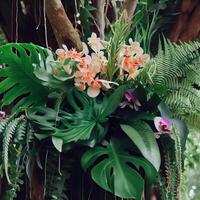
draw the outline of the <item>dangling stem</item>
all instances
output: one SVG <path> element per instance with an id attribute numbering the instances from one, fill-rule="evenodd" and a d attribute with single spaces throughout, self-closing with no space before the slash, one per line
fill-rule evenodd
<path id="1" fill-rule="evenodd" d="M 175 141 L 175 150 L 176 156 L 175 154 L 176 161 L 177 173 L 176 178 L 177 176 L 176 181 L 176 200 L 181 199 L 181 191 L 180 193 L 181 187 L 182 171 L 182 161 L 181 157 L 182 153 L 181 150 L 181 146 L 179 134 L 178 134 L 176 129 L 174 129 Z"/>

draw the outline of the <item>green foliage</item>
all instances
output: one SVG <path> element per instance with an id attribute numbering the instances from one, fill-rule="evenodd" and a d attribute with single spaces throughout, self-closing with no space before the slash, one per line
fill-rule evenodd
<path id="1" fill-rule="evenodd" d="M 10 117 L 0 122 L 0 141 L 2 145 L 0 149 L 1 154 L 2 156 L 0 160 L 0 166 L 2 166 L 2 172 L 0 172 L 0 176 L 3 177 L 5 171 L 5 176 L 7 179 L 9 185 L 8 189 L 3 195 L 3 199 L 6 200 L 11 200 L 15 198 L 16 197 L 16 193 L 20 190 L 20 186 L 24 182 L 20 179 L 23 175 L 24 166 L 26 161 L 25 157 L 27 149 L 25 151 L 25 149 L 30 141 L 30 134 L 28 134 L 27 122 L 23 116 L 15 118 L 12 114 Z"/>
<path id="2" fill-rule="evenodd" d="M 101 118 L 105 118 L 112 114 L 116 110 L 120 103 L 124 94 L 124 92 L 130 87 L 127 85 L 121 85 L 123 86 L 119 86 L 107 99 L 105 96 L 103 104 L 103 109 L 101 114 Z"/>
<path id="3" fill-rule="evenodd" d="M 11 182 L 8 173 L 8 160 L 9 146 L 13 138 L 14 134 L 16 134 L 15 136 L 16 138 L 16 135 L 20 135 L 20 139 L 23 135 L 24 137 L 25 130 L 24 132 L 24 127 L 25 127 L 23 122 L 23 118 L 17 118 L 12 120 L 7 124 L 7 126 L 3 132 L 3 145 L 2 150 L 3 148 L 2 154 L 3 166 L 5 170 L 5 174 L 9 184 L 11 184 Z"/>
<path id="4" fill-rule="evenodd" d="M 192 199 L 194 200 L 198 200 L 200 195 L 200 183 L 199 181 L 200 173 L 199 169 L 200 165 L 200 155 L 199 157 L 200 151 L 200 144 L 199 146 L 200 140 L 200 135 L 196 132 L 192 131 L 188 136 L 186 144 L 186 150 L 184 156 L 185 156 L 184 163 L 183 181 L 182 188 L 183 199 L 186 200 Z"/>
<path id="5" fill-rule="evenodd" d="M 150 54 L 152 49 L 156 51 L 157 45 L 157 39 L 160 33 L 161 35 L 165 30 L 165 29 L 169 27 L 175 13 L 170 13 L 170 10 L 166 12 L 163 12 L 168 8 L 176 4 L 176 1 L 172 0 L 139 0 L 136 9 L 134 16 L 132 20 L 132 27 L 130 35 L 136 41 L 140 42 L 142 47 L 144 48 L 144 51 Z"/>
<path id="6" fill-rule="evenodd" d="M 68 111 L 60 110 L 58 115 L 55 110 L 47 107 L 37 107 L 33 109 L 28 111 L 28 118 L 37 124 L 38 124 L 41 129 L 39 134 L 36 136 L 40 139 L 51 136 L 53 137 L 53 142 L 57 149 L 61 150 L 60 145 L 63 145 L 61 141 L 56 140 L 57 137 L 63 140 L 63 143 L 68 143 L 73 141 L 75 142 L 79 140 L 93 140 L 90 142 L 96 142 L 95 140 L 104 133 L 104 129 L 101 124 L 103 121 L 99 117 L 100 105 L 94 100 L 87 97 L 84 93 L 82 94 L 75 90 L 71 90 L 67 95 L 68 103 Z M 92 133 L 96 135 L 92 137 L 91 139 L 90 137 Z"/>
<path id="7" fill-rule="evenodd" d="M 165 101 L 168 106 L 175 116 L 179 117 L 185 121 L 192 128 L 199 129 L 200 115 L 200 111 L 199 107 L 200 99 L 200 92 L 199 88 L 200 84 L 199 80 L 199 69 L 200 55 L 199 53 L 200 43 L 197 41 L 189 43 L 190 44 L 183 43 L 179 45 L 170 43 L 172 42 L 164 40 L 163 46 L 160 45 L 158 53 L 156 57 L 149 63 L 141 74 L 142 81 L 148 85 L 149 87 L 153 87 L 155 91 L 158 91 Z"/>
<path id="8" fill-rule="evenodd" d="M 173 120 L 173 124 L 177 129 L 173 130 L 172 138 L 163 134 L 157 143 L 154 137 L 153 117 L 159 113 L 163 116 L 163 110 L 156 108 L 162 98 L 174 113 L 169 118 L 179 117 L 194 127 L 199 128 L 199 89 L 200 85 L 198 76 L 199 72 L 200 54 L 199 56 L 200 42 L 195 42 L 188 44 L 175 45 L 165 40 L 159 48 L 158 55 L 147 64 L 138 78 L 138 82 L 134 81 L 132 104 L 136 99 L 140 103 L 139 110 L 131 109 L 127 106 L 123 109 L 119 108 L 120 103 L 127 100 L 123 95 L 130 85 L 123 85 L 100 95 L 95 99 L 90 98 L 83 92 L 78 92 L 74 87 L 72 81 L 74 77 L 70 75 L 64 70 L 63 65 L 54 59 L 54 54 L 48 50 L 32 44 L 11 44 L 0 47 L 0 63 L 3 67 L 0 71 L 0 92 L 3 96 L 2 107 L 12 104 L 16 104 L 13 110 L 25 109 L 28 117 L 28 123 L 24 117 L 12 116 L 0 122 L 0 152 L 2 156 L 0 160 L 0 177 L 6 178 L 9 184 L 8 191 L 4 193 L 4 200 L 13 200 L 22 183 L 20 177 L 25 174 L 24 166 L 26 162 L 30 164 L 31 156 L 29 150 L 33 128 L 37 138 L 41 140 L 50 137 L 53 145 L 58 151 L 52 148 L 48 141 L 38 142 L 42 147 L 42 153 L 46 152 L 45 163 L 40 164 L 44 167 L 45 176 L 44 185 L 47 199 L 68 200 L 70 167 L 80 168 L 78 163 L 72 165 L 66 151 L 70 150 L 71 154 L 75 153 L 79 160 L 84 151 L 81 162 L 85 171 L 91 168 L 91 176 L 95 183 L 103 189 L 121 198 L 133 198 L 140 200 L 145 186 L 149 187 L 156 179 L 159 168 L 161 173 L 161 181 L 162 199 L 173 200 L 180 198 L 180 189 L 182 181 L 182 161 L 181 152 L 184 148 L 187 134 L 186 125 L 179 120 Z M 130 34 L 130 25 L 127 20 L 127 14 L 123 13 L 119 19 L 111 28 L 111 38 L 108 47 L 108 67 L 107 78 L 114 81 L 117 76 L 116 69 L 120 48 L 124 44 L 128 34 L 134 35 L 135 40 L 141 42 L 146 52 L 150 52 L 153 37 L 159 32 L 161 22 L 160 17 L 161 11 L 174 2 L 165 0 L 154 1 L 150 0 L 140 0 L 133 21 L 132 33 Z M 81 19 L 83 36 L 85 40 L 90 34 L 91 25 L 88 21 L 94 20 L 91 13 L 95 8 L 90 5 L 90 1 L 78 0 L 79 6 L 75 5 L 76 9 L 81 14 L 75 18 Z M 76 62 L 67 58 L 64 63 L 74 69 Z M 117 1 L 117 8 L 122 3 Z M 160 156 L 159 147 L 161 152 Z"/>
<path id="9" fill-rule="evenodd" d="M 117 59 L 119 55 L 119 52 L 123 43 L 124 43 L 126 38 L 128 35 L 128 31 L 130 27 L 130 25 L 128 22 L 127 12 L 123 12 L 121 16 L 117 22 L 114 25 L 112 29 L 113 35 L 111 38 L 109 47 L 108 52 L 108 61 L 107 76 L 111 81 L 116 71 Z"/>
<path id="10" fill-rule="evenodd" d="M 174 125 L 172 131 L 171 138 L 167 138 L 163 136 L 161 139 L 162 147 L 166 147 L 161 149 L 163 156 L 163 161 L 162 165 L 161 172 L 164 176 L 161 178 L 160 183 L 160 188 L 163 200 L 171 200 L 182 199 L 181 189 L 182 187 L 182 154 L 180 138 L 180 134 L 175 124 Z"/>
<path id="11" fill-rule="evenodd" d="M 155 139 L 154 133 L 152 130 L 145 122 L 141 121 L 137 120 L 139 121 L 135 121 L 135 123 L 131 123 L 131 125 L 121 125 L 122 130 L 127 134 L 132 141 L 137 147 L 145 158 L 154 166 L 157 171 L 159 171 L 161 161 L 159 149 L 158 145 Z"/>
<path id="12" fill-rule="evenodd" d="M 164 175 L 161 180 L 160 185 L 161 194 L 162 198 L 160 199 L 165 200 L 176 200 L 177 198 L 176 182 L 177 176 L 177 171 L 176 166 L 174 162 L 174 153 L 168 149 L 167 150 L 162 153 L 164 153 L 163 158 L 163 165 L 164 165 L 162 169 L 164 171 Z M 175 146 L 171 146 L 172 150 L 175 150 L 174 147 Z"/>
<path id="13" fill-rule="evenodd" d="M 141 166 L 145 172 L 145 176 L 149 183 L 154 182 L 156 177 L 157 173 L 155 169 L 148 161 L 144 159 L 130 154 L 131 148 L 128 143 L 128 141 L 123 141 L 112 138 L 110 142 L 104 142 L 102 146 L 98 146 L 94 148 L 89 150 L 83 155 L 82 160 L 82 165 L 85 170 L 92 166 L 91 175 L 93 180 L 100 186 L 107 191 L 109 191 L 118 196 L 122 198 L 134 198 L 138 200 L 141 199 L 142 194 L 144 185 L 144 180 L 139 172 Z"/>
<path id="14" fill-rule="evenodd" d="M 68 92 L 67 96 L 68 108 L 67 110 L 61 109 L 58 113 L 53 109 L 46 107 L 35 107 L 27 112 L 28 117 L 31 121 L 36 123 L 40 128 L 40 133 L 36 135 L 39 139 L 41 139 L 52 136 L 53 143 L 58 150 L 61 151 L 63 143 L 82 141 L 86 144 L 92 146 L 97 142 L 101 140 L 104 135 L 106 126 L 105 124 L 109 115 L 115 111 L 121 101 L 125 90 L 128 86 L 121 86 L 116 89 L 109 97 L 104 97 L 103 102 L 99 103 L 98 100 L 93 99 L 88 97 L 85 93 L 81 93 L 74 89 Z"/>
<path id="15" fill-rule="evenodd" d="M 78 0 L 77 2 L 77 6 L 79 6 L 78 9 L 78 11 L 80 15 L 77 20 L 81 20 L 81 24 L 83 25 L 81 27 L 82 29 L 83 38 L 86 42 L 87 38 L 91 35 L 91 25 L 94 25 L 95 21 L 96 20 L 92 14 L 93 11 L 97 9 L 92 5 L 92 3 L 90 1 L 86 0 Z"/>
<path id="16" fill-rule="evenodd" d="M 31 44 L 8 44 L 0 47 L 0 64 L 3 64 L 3 68 L 0 71 L 0 77 L 3 78 L 0 83 L 0 94 L 3 94 L 2 106 L 10 105 L 14 100 L 16 104 L 13 109 L 15 110 L 28 107 L 32 105 L 37 105 L 45 103 L 48 93 L 48 88 L 42 86 L 40 82 L 33 73 L 34 69 L 33 64 L 38 64 L 44 60 L 49 54 L 52 54 L 48 50 L 38 46 Z"/>
<path id="17" fill-rule="evenodd" d="M 63 67 L 63 65 L 54 59 L 53 54 L 51 54 L 44 60 L 46 61 L 42 61 L 38 64 L 34 64 L 35 68 L 33 73 L 41 82 L 42 85 L 51 89 L 52 90 L 59 90 L 65 92 L 68 90 L 68 84 L 67 80 L 69 80 L 73 78 L 73 76 L 66 73 Z M 77 64 L 69 58 L 70 59 L 66 59 L 65 64 L 68 65 L 72 65 Z M 54 74 L 54 70 L 55 70 L 59 71 L 57 75 Z M 72 84 L 71 81 L 70 84 Z"/>

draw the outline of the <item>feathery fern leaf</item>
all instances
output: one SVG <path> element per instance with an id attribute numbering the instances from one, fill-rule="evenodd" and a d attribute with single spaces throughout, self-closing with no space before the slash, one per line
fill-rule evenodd
<path id="1" fill-rule="evenodd" d="M 30 128 L 28 125 L 27 121 L 23 116 L 15 118 L 15 117 L 16 116 L 12 115 L 10 117 L 0 122 L 0 137 L 2 145 L 0 151 L 2 155 L 0 160 L 2 164 L 4 172 L 1 176 L 5 174 L 6 177 L 9 184 L 8 188 L 7 189 L 4 193 L 2 198 L 6 200 L 9 199 L 9 200 L 13 200 L 17 195 L 17 191 L 21 190 L 19 185 L 23 183 L 21 179 L 24 173 L 24 168 L 26 161 L 26 157 L 30 135 Z"/>
<path id="2" fill-rule="evenodd" d="M 14 135 L 15 134 L 18 127 L 21 122 L 22 122 L 23 118 L 22 117 L 18 117 L 20 118 L 13 119 L 7 126 L 3 134 L 3 148 L 2 157 L 5 173 L 8 183 L 11 184 L 11 183 L 8 173 L 8 158 L 9 150 L 9 146 Z"/>
<path id="3" fill-rule="evenodd" d="M 200 42 L 196 41 L 189 43 L 181 43 L 180 45 L 174 44 L 169 41 L 164 40 L 163 49 L 161 44 L 158 53 L 156 57 L 146 67 L 140 77 L 143 82 L 159 91 L 172 111 L 177 116 L 186 121 L 190 127 L 195 128 L 200 128 L 200 81 L 199 77 L 200 71 Z"/>

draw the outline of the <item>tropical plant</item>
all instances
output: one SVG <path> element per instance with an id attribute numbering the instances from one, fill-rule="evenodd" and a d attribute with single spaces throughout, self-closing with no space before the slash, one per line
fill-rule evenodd
<path id="1" fill-rule="evenodd" d="M 24 172 L 26 161 L 26 157 L 29 151 L 29 145 L 32 140 L 32 134 L 30 131 L 29 125 L 27 121 L 23 115 L 19 117 L 16 117 L 12 115 L 8 118 L 2 121 L 1 120 L 0 127 L 0 138 L 2 145 L 0 151 L 2 156 L 1 157 L 0 164 L 1 168 L 5 173 L 9 185 L 7 189 L 7 190 L 2 198 L 6 200 L 16 198 L 17 194 L 17 193 L 20 189 L 20 185 L 24 183 L 21 179 L 24 174 Z"/>
<path id="2" fill-rule="evenodd" d="M 188 44 L 174 45 L 164 40 L 155 58 L 150 59 L 148 55 L 144 53 L 138 42 L 133 42 L 130 38 L 128 45 L 126 35 L 129 25 L 124 24 L 127 20 L 127 14 L 123 12 L 121 17 L 113 27 L 113 36 L 108 42 L 101 40 L 94 32 L 88 40 L 89 50 L 85 44 L 82 52 L 78 52 L 74 49 L 70 50 L 65 46 L 54 53 L 44 48 L 31 44 L 10 44 L 0 47 L 0 62 L 3 67 L 0 71 L 0 92 L 3 96 L 2 109 L 9 105 L 16 104 L 12 110 L 12 114 L 8 116 L 1 110 L 0 134 L 1 150 L 2 157 L 0 175 L 7 180 L 8 189 L 3 198 L 11 200 L 15 198 L 19 189 L 20 177 L 26 173 L 29 178 L 31 170 L 36 164 L 44 174 L 44 194 L 47 199 L 89 198 L 86 186 L 79 184 L 82 174 L 90 184 L 91 179 L 96 183 L 95 187 L 108 193 L 113 197 L 139 199 L 149 197 L 149 191 L 153 183 L 159 189 L 163 199 L 172 200 L 181 199 L 183 152 L 188 131 L 184 121 L 189 125 L 198 123 L 198 88 L 199 84 L 197 76 L 199 59 L 199 41 Z M 71 175 L 79 178 L 74 180 L 70 187 Z M 27 162 L 26 172 L 23 168 Z M 187 115 L 191 115 L 190 120 Z"/>

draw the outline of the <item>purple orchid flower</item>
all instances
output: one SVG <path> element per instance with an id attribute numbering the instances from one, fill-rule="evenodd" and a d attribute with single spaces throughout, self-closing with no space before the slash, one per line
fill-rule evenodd
<path id="1" fill-rule="evenodd" d="M 7 118 L 6 117 L 6 113 L 4 111 L 0 111 L 0 120 Z"/>
<path id="2" fill-rule="evenodd" d="M 135 109 L 137 112 L 139 109 L 139 108 L 141 105 L 139 101 L 134 93 L 134 91 L 132 90 L 127 90 L 124 94 L 124 100 L 120 105 L 121 108 L 126 108 L 124 107 L 128 106 L 132 109 Z"/>
<path id="3" fill-rule="evenodd" d="M 154 120 L 154 124 L 158 132 L 154 134 L 156 135 L 155 136 L 157 139 L 160 138 L 160 135 L 165 134 L 170 134 L 172 130 L 172 122 L 169 118 L 163 117 L 155 117 Z"/>

